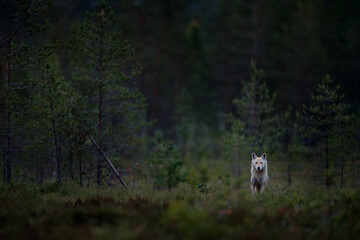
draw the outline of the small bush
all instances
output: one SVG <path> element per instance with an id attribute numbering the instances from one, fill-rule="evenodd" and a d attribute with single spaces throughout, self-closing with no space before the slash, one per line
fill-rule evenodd
<path id="1" fill-rule="evenodd" d="M 170 141 L 165 141 L 160 134 L 157 134 L 154 143 L 154 153 L 150 160 L 149 169 L 150 175 L 154 180 L 154 184 L 157 188 L 166 187 L 170 190 L 172 188 L 177 186 L 180 182 L 184 182 L 186 174 L 183 170 L 184 161 L 181 159 L 179 151 L 177 147 Z"/>
<path id="2" fill-rule="evenodd" d="M 39 191 L 42 193 L 54 193 L 59 191 L 61 187 L 60 183 L 56 181 L 54 182 L 44 184 L 42 187 L 40 187 Z"/>

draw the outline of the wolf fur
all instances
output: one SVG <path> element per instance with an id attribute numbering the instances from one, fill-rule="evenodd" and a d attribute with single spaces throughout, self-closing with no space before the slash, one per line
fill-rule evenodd
<path id="1" fill-rule="evenodd" d="M 259 194 L 263 192 L 265 188 L 269 178 L 268 177 L 268 168 L 266 156 L 265 152 L 261 157 L 257 157 L 255 153 L 253 151 L 252 156 L 251 171 L 250 186 L 253 197 L 257 193 Z"/>

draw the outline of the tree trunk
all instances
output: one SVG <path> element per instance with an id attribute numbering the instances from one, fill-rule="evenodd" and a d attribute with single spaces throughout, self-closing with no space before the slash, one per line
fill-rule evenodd
<path id="1" fill-rule="evenodd" d="M 259 16 L 258 1 L 256 0 L 254 0 L 252 6 L 252 21 L 251 19 L 252 27 L 252 41 L 251 58 L 255 61 L 256 61 L 258 53 L 258 31 L 257 33 L 258 25 L 258 14 Z"/>
<path id="2" fill-rule="evenodd" d="M 11 96 L 12 92 L 11 81 L 11 76 L 12 68 L 10 58 L 7 62 L 7 89 L 5 105 L 5 131 L 4 152 L 4 183 L 10 183 L 12 176 L 12 172 L 11 143 L 12 139 L 11 124 L 11 119 L 12 115 L 11 108 Z M 9 56 L 11 53 L 11 40 L 9 40 L 8 51 Z"/>
<path id="3" fill-rule="evenodd" d="M 61 175 L 61 161 L 59 155 L 59 146 L 57 132 L 56 125 L 56 121 L 54 115 L 53 108 L 53 104 L 51 101 L 51 105 L 52 123 L 53 140 L 54 146 L 54 153 L 56 161 L 56 170 L 57 180 L 60 184 L 62 182 Z"/>
<path id="4" fill-rule="evenodd" d="M 79 155 L 79 184 L 81 188 L 83 186 L 82 179 L 82 165 L 81 156 L 81 152 Z"/>
<path id="5" fill-rule="evenodd" d="M 292 168 L 291 170 L 292 165 L 290 164 L 292 164 L 290 158 L 288 160 L 287 176 L 288 187 L 289 186 L 291 186 L 292 182 L 291 174 Z"/>
<path id="6" fill-rule="evenodd" d="M 81 188 L 82 186 L 82 161 L 81 144 L 81 127 L 79 127 L 78 142 L 78 152 L 79 168 L 79 182 Z"/>
<path id="7" fill-rule="evenodd" d="M 45 160 L 41 159 L 41 164 L 40 173 L 40 177 L 39 182 L 40 186 L 42 186 L 44 177 L 44 165 L 43 161 Z"/>
<path id="8" fill-rule="evenodd" d="M 287 170 L 287 181 L 289 188 L 292 184 L 292 163 L 293 165 L 292 159 L 290 155 L 291 154 L 286 154 Z M 287 124 L 289 124 L 288 119 L 286 121 L 286 129 L 285 140 L 286 146 L 290 146 L 291 144 L 291 127 Z"/>
<path id="9" fill-rule="evenodd" d="M 37 165 L 37 176 L 36 181 L 37 179 L 37 184 L 40 186 L 42 186 L 43 182 L 44 174 L 44 161 L 43 157 L 41 157 L 36 161 Z M 34 159 L 34 156 L 32 156 L 32 159 Z"/>
<path id="10" fill-rule="evenodd" d="M 341 159 L 341 184 L 340 185 L 342 186 L 340 186 L 342 190 L 343 186 L 343 179 L 344 181 L 343 176 L 344 165 L 343 167 L 344 163 L 344 158 L 342 154 Z"/>
<path id="11" fill-rule="evenodd" d="M 340 186 L 342 190 L 343 187 L 343 183 L 344 179 L 343 177 L 344 173 L 343 175 L 344 171 L 344 149 L 345 145 L 344 143 L 344 139 L 341 139 L 342 144 L 341 145 L 341 167 L 340 171 L 341 169 L 340 175 L 341 181 Z"/>
<path id="12" fill-rule="evenodd" d="M 56 125 L 56 117 L 54 111 L 54 101 L 52 97 L 53 83 L 51 77 L 49 79 L 48 89 L 49 87 L 49 99 L 51 115 L 52 131 L 53 135 L 54 153 L 56 161 L 56 172 L 57 180 L 60 184 L 62 182 L 61 175 L 61 160 L 59 154 L 59 148 L 58 135 Z M 43 77 L 47 78 L 48 77 L 49 67 L 47 64 L 46 69 L 45 76 Z"/>
<path id="13" fill-rule="evenodd" d="M 85 129 L 86 133 L 90 139 L 91 141 L 98 151 L 103 157 L 105 159 L 112 169 L 114 173 L 119 180 L 122 185 L 126 188 L 128 187 L 121 177 L 119 173 L 116 169 L 115 167 L 110 160 L 106 155 L 101 148 L 97 143 L 93 137 Z"/>
<path id="14" fill-rule="evenodd" d="M 100 84 L 99 89 L 99 93 L 98 112 L 99 110 L 98 119 L 98 124 L 97 129 L 98 133 L 97 135 L 100 140 L 100 144 L 101 144 L 102 134 L 102 127 L 103 109 L 103 88 L 102 84 Z M 101 181 L 102 169 L 101 159 L 100 156 L 98 156 L 97 161 L 97 183 L 98 187 L 101 187 L 102 183 Z M 100 79 L 102 79 L 102 74 L 99 76 L 101 76 Z"/>
<path id="15" fill-rule="evenodd" d="M 251 141 L 251 147 L 253 151 L 255 149 L 253 148 L 257 145 L 259 136 L 258 137 L 256 133 L 255 135 L 256 130 L 254 129 L 258 128 L 256 121 L 257 118 L 256 113 L 257 115 L 257 111 L 255 108 L 256 105 L 255 100 L 256 83 L 257 79 L 251 77 L 251 96 L 252 96 L 249 114 L 250 120 L 250 126 L 248 126 L 248 136 L 252 136 L 250 137 L 254 140 Z"/>
<path id="16" fill-rule="evenodd" d="M 101 18 L 100 31 L 100 44 L 99 48 L 100 52 L 99 61 L 99 70 L 98 68 L 99 73 L 98 100 L 98 113 L 97 132 L 97 136 L 100 141 L 99 144 L 102 145 L 103 129 L 102 122 L 103 120 L 104 108 L 103 104 L 104 100 L 104 85 L 104 81 L 103 54 L 103 46 L 104 26 L 103 17 Z M 102 178 L 102 164 L 101 159 L 99 156 L 97 159 L 97 182 L 98 188 L 102 186 L 101 176 Z"/>
<path id="17" fill-rule="evenodd" d="M 90 159 L 90 164 L 88 166 L 88 174 L 87 183 L 87 187 L 88 189 L 90 187 L 90 183 L 92 170 L 92 166 L 93 158 Z"/>
<path id="18" fill-rule="evenodd" d="M 72 165 L 73 161 L 73 152 L 71 140 L 70 138 L 69 143 L 69 166 L 70 176 L 72 181 L 74 180 L 73 175 Z"/>
<path id="19" fill-rule="evenodd" d="M 232 113 L 233 98 L 232 94 L 233 88 L 231 76 L 230 72 L 230 65 L 229 67 L 230 62 L 227 57 L 227 59 L 225 63 L 225 72 L 226 90 L 226 111 L 228 114 Z"/>
<path id="20" fill-rule="evenodd" d="M 330 182 L 329 167 L 329 162 L 328 155 L 329 151 L 328 144 L 328 137 L 326 133 L 325 140 L 325 160 L 326 176 L 326 188 L 328 189 L 330 188 L 331 180 Z"/>

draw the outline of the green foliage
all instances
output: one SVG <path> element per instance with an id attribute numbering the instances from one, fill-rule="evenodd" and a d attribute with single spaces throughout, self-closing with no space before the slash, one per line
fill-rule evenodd
<path id="1" fill-rule="evenodd" d="M 57 180 L 61 183 L 62 167 L 63 161 L 65 156 L 67 143 L 73 140 L 71 137 L 73 134 L 74 126 L 78 125 L 76 112 L 81 110 L 82 99 L 66 81 L 64 77 L 60 74 L 60 68 L 56 56 L 54 55 L 47 59 L 40 65 L 41 75 L 40 79 L 33 88 L 33 93 L 27 103 L 27 107 L 30 111 L 29 120 L 26 124 L 27 128 L 27 133 L 32 137 L 27 147 L 33 154 L 37 155 L 37 159 L 36 168 L 44 174 L 52 170 L 57 172 Z M 54 166 L 50 163 L 55 159 Z"/>
<path id="2" fill-rule="evenodd" d="M 303 111 L 302 120 L 303 125 L 297 125 L 298 130 L 303 133 L 303 137 L 315 137 L 321 139 L 327 137 L 331 137 L 335 135 L 335 127 L 340 120 L 340 112 L 342 108 L 341 101 L 344 97 L 339 95 L 339 85 L 332 89 L 332 81 L 328 75 L 326 75 L 321 82 L 316 90 L 316 95 L 312 95 L 313 104 L 309 106 L 305 105 L 303 107 Z"/>
<path id="3" fill-rule="evenodd" d="M 129 167 L 128 162 L 140 163 L 141 169 L 147 169 L 146 159 L 158 155 L 155 161 L 169 162 L 169 166 L 161 168 L 161 187 L 178 184 L 169 175 L 177 175 L 179 170 L 186 167 L 190 176 L 181 185 L 190 183 L 193 190 L 198 192 L 197 183 L 203 183 L 213 190 L 213 184 L 227 188 L 226 197 L 232 189 L 242 188 L 248 181 L 249 152 L 269 152 L 272 182 L 281 182 L 286 168 L 292 168 L 296 177 L 295 182 L 306 181 L 317 184 L 315 175 L 321 175 L 325 158 L 327 172 L 336 181 L 341 177 L 341 186 L 358 185 L 359 159 L 359 128 L 357 118 L 349 115 L 349 111 L 358 112 L 359 98 L 354 93 L 360 86 L 356 80 L 359 73 L 357 54 L 359 47 L 359 1 L 293 0 L 244 1 L 232 0 L 198 1 L 189 0 L 181 1 L 146 0 L 138 1 L 107 1 L 114 6 L 114 12 L 105 1 L 75 1 L 69 4 L 59 0 L 55 1 L 56 8 L 51 11 L 51 31 L 44 32 L 49 26 L 46 19 L 52 0 L 7 0 L 0 4 L 0 109 L 3 121 L 0 130 L 1 154 L 5 166 L 0 169 L 0 173 L 8 183 L 15 174 L 17 182 L 39 182 L 62 177 L 64 182 L 80 180 L 83 175 L 92 185 L 94 172 L 97 167 L 98 183 L 108 182 L 110 186 L 114 175 L 103 166 L 105 162 L 86 135 L 84 126 L 127 180 L 132 179 L 135 187 L 144 180 L 144 176 L 132 177 L 140 170 L 136 167 Z M 310 99 L 310 92 L 319 82 L 318 76 L 324 72 L 333 72 L 347 95 L 344 100 L 351 105 L 340 104 L 338 109 L 330 109 L 333 104 L 314 97 L 315 107 L 306 111 L 314 116 L 312 130 L 309 124 L 298 123 L 303 139 L 297 139 L 290 125 L 292 119 L 291 110 L 283 114 L 278 109 L 286 109 L 289 102 L 295 111 Z M 157 126 L 165 132 L 166 138 L 175 141 L 171 150 L 169 142 L 163 140 L 162 154 L 152 152 L 158 148 L 134 148 L 151 137 L 154 131 L 146 132 L 143 127 L 148 126 L 147 117 L 159 119 Z M 266 82 L 264 72 L 251 63 L 249 81 L 238 81 L 246 74 L 250 58 L 254 58 L 267 71 Z M 58 45 L 56 59 L 47 59 L 54 47 L 46 45 L 47 40 L 56 38 L 67 46 Z M 284 146 L 300 142 L 290 148 L 297 155 L 291 157 Z M 319 115 L 328 111 L 338 111 L 337 117 Z M 227 124 L 221 112 L 232 113 Z M 149 110 L 144 96 L 137 88 L 141 89 L 150 101 Z M 325 145 L 324 129 L 328 129 L 329 138 Z M 220 161 L 222 157 L 232 160 L 233 165 Z M 140 60 L 144 69 L 142 75 L 136 59 Z M 329 149 L 328 153 L 321 153 L 326 144 Z M 224 196 L 220 204 L 225 207 L 227 202 Z M 71 77 L 67 83 L 61 73 Z M 84 9 L 91 11 L 84 16 Z M 175 161 L 167 160 L 166 154 Z"/>
<path id="4" fill-rule="evenodd" d="M 136 89 L 135 78 L 140 72 L 140 68 L 138 63 L 134 61 L 134 51 L 128 42 L 124 40 L 119 30 L 115 29 L 115 17 L 114 12 L 107 2 L 102 0 L 98 2 L 93 13 L 88 13 L 83 23 L 73 29 L 67 45 L 67 51 L 70 59 L 73 72 L 72 75 L 75 87 L 87 97 L 88 101 L 87 109 L 83 124 L 87 127 L 88 131 L 95 136 L 100 147 L 106 152 L 112 150 L 110 155 L 128 154 L 133 147 L 139 144 L 138 134 L 140 130 L 149 125 L 145 118 L 145 113 L 147 106 L 146 100 L 142 93 Z M 97 158 L 97 182 L 100 187 L 102 184 L 101 175 L 103 174 L 102 167 L 102 161 L 101 156 Z"/>
<path id="5" fill-rule="evenodd" d="M 153 154 L 149 162 L 149 171 L 151 176 L 154 180 L 154 185 L 158 188 L 162 187 L 166 187 L 170 190 L 172 188 L 177 186 L 181 182 L 185 181 L 185 174 L 182 167 L 183 167 L 184 163 L 181 158 L 179 150 L 174 145 L 171 141 L 165 141 L 159 132 L 155 138 Z"/>
<path id="6" fill-rule="evenodd" d="M 348 159 L 352 155 L 351 150 L 345 148 L 348 146 L 354 145 L 352 136 L 353 130 L 347 111 L 347 106 L 342 103 L 343 96 L 339 95 L 339 85 L 332 87 L 333 82 L 327 74 L 317 88 L 315 94 L 312 95 L 312 102 L 310 106 L 304 105 L 303 108 L 303 113 L 298 118 L 297 124 L 295 126 L 303 138 L 311 144 L 306 145 L 312 153 L 314 157 L 319 159 L 325 163 L 326 186 L 328 187 L 333 184 L 332 180 L 334 173 L 334 164 L 340 160 Z"/>
<path id="7" fill-rule="evenodd" d="M 27 70 L 34 70 L 38 65 L 41 60 L 50 55 L 54 48 L 53 44 L 42 47 L 38 47 L 33 43 L 35 39 L 34 36 L 37 36 L 49 26 L 46 24 L 41 24 L 43 15 L 48 12 L 52 1 L 48 0 L 44 0 L 26 1 L 20 0 L 18 1 L 9 1 L 3 2 L 1 6 L 0 47 L 0 65 L 4 70 L 4 78 L 0 87 L 3 91 L 0 97 L 0 108 L 3 115 L 4 121 L 2 125 L 0 134 L 4 136 L 3 146 L 4 152 L 4 168 L 4 181 L 8 182 L 12 181 L 13 149 L 13 144 L 16 143 L 13 138 L 14 132 L 18 131 L 16 135 L 20 135 L 18 130 L 24 126 L 21 116 L 25 113 L 23 105 L 27 98 L 22 98 L 27 95 L 31 84 L 24 74 Z"/>
<path id="8" fill-rule="evenodd" d="M 38 47 L 32 43 L 34 37 L 45 31 L 49 27 L 48 22 L 44 24 L 41 20 L 49 11 L 53 1 L 51 0 L 36 0 L 32 1 L 20 0 L 15 1 L 7 1 L 2 4 L 2 23 L 0 27 L 1 34 L 0 39 L 0 47 L 1 55 L 0 62 L 7 62 L 11 61 L 12 65 L 10 71 L 29 69 L 36 67 L 41 57 L 47 56 L 52 52 L 53 46 L 49 45 L 45 47 Z"/>
<path id="9" fill-rule="evenodd" d="M 251 80 L 243 81 L 243 87 L 241 91 L 241 98 L 233 100 L 235 105 L 236 105 L 238 118 L 232 115 L 229 116 L 230 130 L 225 133 L 223 147 L 225 155 L 225 159 L 229 159 L 236 162 L 242 162 L 246 159 L 250 159 L 250 152 L 275 152 L 281 150 L 282 146 L 282 138 L 285 132 L 285 124 L 283 116 L 275 112 L 274 103 L 276 96 L 275 94 L 270 94 L 265 82 L 263 79 L 265 75 L 263 71 L 256 68 L 254 61 L 252 61 L 249 69 L 250 79 Z"/>
<path id="10" fill-rule="evenodd" d="M 39 188 L 40 193 L 45 194 L 51 193 L 55 193 L 59 192 L 59 191 L 61 187 L 60 183 L 56 181 L 51 183 L 47 183 L 45 184 Z"/>
<path id="11" fill-rule="evenodd" d="M 147 106 L 145 99 L 142 93 L 134 88 L 135 86 L 134 79 L 140 72 L 140 68 L 138 63 L 134 62 L 134 51 L 126 40 L 123 40 L 121 32 L 115 29 L 115 18 L 114 13 L 110 6 L 104 1 L 99 1 L 93 14 L 88 13 L 83 23 L 73 29 L 72 33 L 67 45 L 68 53 L 73 71 L 73 78 L 74 84 L 88 99 L 88 114 L 86 118 L 89 126 L 91 126 L 90 130 L 95 131 L 99 141 L 104 149 L 111 148 L 115 144 L 118 149 L 123 152 L 133 145 L 137 143 L 136 136 L 140 129 L 148 125 L 144 118 L 144 112 Z M 96 125 L 97 130 L 93 129 Z"/>

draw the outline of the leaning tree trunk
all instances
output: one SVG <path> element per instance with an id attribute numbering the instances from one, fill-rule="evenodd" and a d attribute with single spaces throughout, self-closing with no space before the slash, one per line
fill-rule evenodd
<path id="1" fill-rule="evenodd" d="M 87 134 L 87 135 L 90 139 L 93 144 L 98 151 L 100 155 L 101 154 L 105 160 L 110 166 L 116 176 L 122 185 L 126 188 L 128 187 L 122 178 L 120 174 L 115 167 L 111 161 L 106 155 L 104 152 L 92 136 L 85 130 Z"/>

